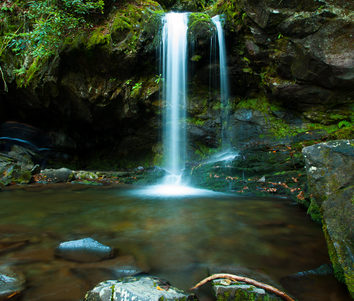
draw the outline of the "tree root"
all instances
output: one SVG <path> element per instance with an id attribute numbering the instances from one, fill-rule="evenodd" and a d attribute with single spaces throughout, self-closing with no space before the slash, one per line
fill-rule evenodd
<path id="1" fill-rule="evenodd" d="M 224 278 L 222 279 L 227 279 L 235 281 L 241 281 L 255 286 L 264 289 L 269 292 L 273 293 L 278 296 L 287 301 L 294 301 L 294 299 L 293 299 L 285 293 L 269 285 L 262 283 L 250 278 L 235 275 L 231 274 L 214 274 L 204 279 L 194 286 L 191 290 L 194 290 L 212 280 L 219 279 Z"/>

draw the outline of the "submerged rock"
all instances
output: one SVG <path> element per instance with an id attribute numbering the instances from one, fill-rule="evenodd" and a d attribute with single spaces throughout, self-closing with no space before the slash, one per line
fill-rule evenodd
<path id="1" fill-rule="evenodd" d="M 241 282 L 234 282 L 230 280 L 226 279 L 217 279 L 213 281 L 213 288 L 216 294 L 217 300 L 252 300 L 261 301 L 265 300 L 270 301 L 279 301 L 283 299 L 273 294 L 268 293 L 264 289 L 256 287 L 252 285 Z"/>
<path id="2" fill-rule="evenodd" d="M 131 301 L 135 300 L 138 301 L 179 300 L 197 300 L 194 296 L 186 294 L 185 292 L 171 286 L 167 283 L 157 278 L 149 276 L 143 277 L 127 277 L 120 280 L 110 280 L 100 283 L 85 295 L 85 301 Z"/>
<path id="3" fill-rule="evenodd" d="M 16 274 L 8 268 L 0 267 L 0 300 L 7 300 L 13 296 L 19 294 L 24 288 L 24 286 L 25 280 L 23 276 L 19 274 Z"/>
<path id="4" fill-rule="evenodd" d="M 60 243 L 60 245 L 56 248 L 55 253 L 56 255 L 65 259 L 81 262 L 87 262 L 98 261 L 109 258 L 113 257 L 113 249 L 110 247 L 102 244 L 91 238 L 82 239 Z"/>
<path id="5" fill-rule="evenodd" d="M 324 264 L 314 269 L 300 272 L 287 276 L 291 278 L 296 278 L 314 276 L 321 276 L 332 275 L 333 273 L 333 269 L 331 265 L 329 264 Z"/>
<path id="6" fill-rule="evenodd" d="M 306 161 L 306 165 L 308 181 L 311 194 L 311 203 L 309 209 L 309 213 L 323 223 L 323 228 L 329 251 L 330 258 L 332 262 L 335 275 L 340 281 L 345 282 L 352 296 L 354 296 L 354 271 L 353 267 L 354 241 L 354 235 L 351 226 L 354 220 L 354 206 L 353 202 L 354 188 L 354 140 L 336 140 L 307 147 L 302 150 Z"/>

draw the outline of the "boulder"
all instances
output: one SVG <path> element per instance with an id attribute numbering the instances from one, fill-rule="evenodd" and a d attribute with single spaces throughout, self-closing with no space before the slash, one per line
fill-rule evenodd
<path id="1" fill-rule="evenodd" d="M 98 261 L 109 258 L 113 257 L 113 249 L 110 247 L 102 244 L 91 238 L 82 239 L 60 243 L 60 245 L 56 248 L 55 253 L 58 256 L 69 260 L 81 262 L 87 262 Z"/>
<path id="2" fill-rule="evenodd" d="M 141 277 L 126 277 L 119 280 L 110 280 L 100 283 L 85 295 L 85 301 L 130 301 L 137 300 L 141 301 L 176 300 L 197 300 L 193 295 L 189 295 L 182 291 L 174 287 L 170 286 L 170 284 L 158 278 L 149 276 L 145 276 Z"/>
<path id="3" fill-rule="evenodd" d="M 68 182 L 72 180 L 74 176 L 73 173 L 73 171 L 67 168 L 61 168 L 59 169 L 46 169 L 42 170 L 40 174 L 40 178 L 47 182 L 53 183 Z"/>
<path id="4" fill-rule="evenodd" d="M 303 153 L 305 158 L 308 181 L 311 197 L 311 203 L 309 209 L 309 213 L 315 218 L 322 221 L 324 233 L 326 238 L 329 251 L 330 258 L 333 264 L 335 276 L 340 280 L 345 282 L 352 296 L 354 296 L 354 271 L 353 267 L 354 257 L 354 237 L 352 225 L 354 220 L 354 171 L 354 140 L 336 140 L 310 146 L 303 149 Z"/>

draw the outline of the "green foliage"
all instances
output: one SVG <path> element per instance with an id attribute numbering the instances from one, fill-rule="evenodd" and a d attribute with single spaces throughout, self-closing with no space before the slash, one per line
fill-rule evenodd
<path id="1" fill-rule="evenodd" d="M 199 12 L 197 13 L 191 13 L 189 17 L 188 31 L 190 39 L 192 40 L 196 40 L 200 38 L 204 38 L 203 39 L 211 37 L 215 30 L 215 26 L 212 22 L 211 18 L 208 14 Z"/>
<path id="2" fill-rule="evenodd" d="M 344 128 L 342 127 L 347 128 L 352 127 L 353 125 L 352 123 L 345 120 L 343 120 L 338 123 L 338 128 Z"/>
<path id="3" fill-rule="evenodd" d="M 198 126 L 203 126 L 205 124 L 205 120 L 203 120 L 196 118 L 187 118 L 187 123 L 188 123 Z"/>
<path id="4" fill-rule="evenodd" d="M 157 84 L 161 84 L 159 83 L 163 81 L 162 74 L 158 74 L 160 75 L 156 75 L 155 78 L 154 82 Z"/>
<path id="5" fill-rule="evenodd" d="M 142 87 L 142 82 L 137 82 L 137 84 L 136 82 L 132 88 L 132 92 L 131 95 L 134 96 L 138 94 Z"/>
<path id="6" fill-rule="evenodd" d="M 8 47 L 22 59 L 22 63 L 17 71 L 17 76 L 23 77 L 16 81 L 20 84 L 27 84 L 34 78 L 35 74 L 46 59 L 56 54 L 66 37 L 71 35 L 81 29 L 89 27 L 89 17 L 93 15 L 103 13 L 104 7 L 104 0 L 98 0 L 87 1 L 81 0 L 64 0 L 58 1 L 40 0 L 34 1 L 7 1 L 14 4 L 10 7 L 2 5 L 1 11 L 11 11 L 11 7 L 16 7 L 16 13 L 19 19 L 22 23 L 15 25 L 18 29 L 14 31 L 7 32 L 2 40 L 6 42 Z M 37 58 L 41 58 L 40 62 Z"/>
<path id="7" fill-rule="evenodd" d="M 98 27 L 92 34 L 88 41 L 87 46 L 88 49 L 91 49 L 98 45 L 109 45 L 111 41 L 111 37 L 104 26 L 100 26 L 102 27 Z"/>
<path id="8" fill-rule="evenodd" d="M 119 49 L 123 50 L 127 54 L 136 54 L 138 44 L 142 34 L 144 34 L 144 39 L 150 39 L 149 43 L 145 46 L 149 49 L 157 46 L 159 39 L 159 31 L 161 27 L 161 17 L 164 13 L 157 2 L 151 0 L 148 0 L 140 3 L 141 5 L 130 3 L 123 7 L 125 8 L 120 9 L 116 12 L 112 23 L 110 27 L 110 33 L 112 37 L 113 45 L 115 46 L 119 45 Z M 120 43 L 123 39 L 125 43 Z"/>

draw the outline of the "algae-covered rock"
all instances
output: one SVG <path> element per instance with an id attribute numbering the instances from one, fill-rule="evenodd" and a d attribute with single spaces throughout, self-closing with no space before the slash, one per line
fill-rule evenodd
<path id="1" fill-rule="evenodd" d="M 86 294 L 85 301 L 131 301 L 135 300 L 144 301 L 155 301 L 164 300 L 169 301 L 176 300 L 196 300 L 193 296 L 189 295 L 184 292 L 157 278 L 148 276 L 142 277 L 126 277 L 120 280 L 110 280 L 102 282 Z"/>
<path id="2" fill-rule="evenodd" d="M 354 145 L 354 140 L 336 140 L 307 147 L 302 150 L 305 158 L 308 181 L 311 194 L 311 198 L 310 213 L 321 218 L 323 224 L 323 228 L 335 274 L 338 279 L 345 282 L 352 296 L 354 296 L 354 235 L 352 226 L 354 221 Z"/>
<path id="3" fill-rule="evenodd" d="M 273 294 L 268 293 L 264 289 L 256 287 L 252 285 L 241 282 L 234 282 L 230 280 L 226 279 L 218 279 L 213 281 L 213 288 L 216 294 L 217 300 L 224 301 L 230 300 L 241 301 L 251 300 L 258 301 L 279 301 L 283 299 Z"/>

